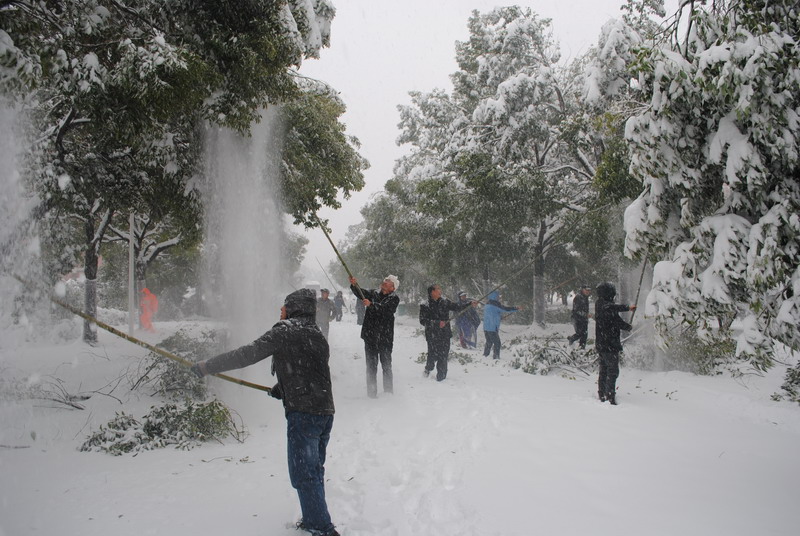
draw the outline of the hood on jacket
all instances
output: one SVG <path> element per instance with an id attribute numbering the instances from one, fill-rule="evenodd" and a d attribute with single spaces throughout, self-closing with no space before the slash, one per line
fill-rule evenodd
<path id="1" fill-rule="evenodd" d="M 314 291 L 304 288 L 291 293 L 286 296 L 284 304 L 288 318 L 303 316 L 315 316 L 316 312 L 316 306 L 317 300 Z"/>
<path id="2" fill-rule="evenodd" d="M 613 300 L 616 294 L 616 290 L 614 285 L 609 282 L 605 282 L 598 285 L 597 290 L 598 297 L 608 300 Z"/>
<path id="3" fill-rule="evenodd" d="M 499 292 L 496 291 L 492 291 L 488 296 L 488 300 L 491 301 L 499 301 Z"/>

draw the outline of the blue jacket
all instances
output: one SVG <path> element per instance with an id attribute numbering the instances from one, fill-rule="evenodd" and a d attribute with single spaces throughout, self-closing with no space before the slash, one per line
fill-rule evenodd
<path id="1" fill-rule="evenodd" d="M 505 307 L 498 301 L 499 295 L 496 291 L 489 294 L 489 301 L 484 308 L 484 331 L 497 332 L 499 329 L 503 312 L 514 312 L 519 309 L 515 307 Z"/>

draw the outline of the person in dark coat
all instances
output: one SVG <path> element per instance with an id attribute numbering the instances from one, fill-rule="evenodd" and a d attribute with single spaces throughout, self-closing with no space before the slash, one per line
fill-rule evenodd
<path id="1" fill-rule="evenodd" d="M 324 464 L 335 412 L 329 365 L 329 346 L 315 321 L 316 299 L 313 290 L 301 289 L 288 295 L 281 310 L 281 320 L 257 340 L 247 345 L 193 365 L 191 369 L 199 377 L 245 367 L 272 356 L 272 373 L 277 376 L 277 382 L 270 392 L 271 396 L 282 400 L 287 422 L 288 467 L 291 484 L 297 491 L 302 513 L 298 527 L 320 536 L 339 536 L 331 520 L 326 503 L 324 484 Z"/>
<path id="2" fill-rule="evenodd" d="M 344 300 L 343 295 L 341 290 L 339 290 L 333 300 L 335 308 L 335 320 L 338 322 L 342 320 L 344 304 Z"/>
<path id="3" fill-rule="evenodd" d="M 503 312 L 514 312 L 522 310 L 520 308 L 502 305 L 500 301 L 500 294 L 496 291 L 492 291 L 488 296 L 488 302 L 484 308 L 484 332 L 486 340 L 483 356 L 488 357 L 493 350 L 493 359 L 499 359 L 501 346 L 501 341 L 499 335 L 499 329 L 503 316 Z"/>
<path id="4" fill-rule="evenodd" d="M 400 284 L 397 276 L 389 275 L 383 281 L 379 289 L 366 290 L 359 287 L 357 281 L 353 276 L 350 280 L 352 293 L 357 296 L 365 308 L 365 313 L 361 333 L 365 346 L 367 395 L 371 398 L 377 398 L 377 370 L 379 361 L 382 369 L 384 392 L 392 394 L 393 390 L 392 357 L 394 328 L 394 315 L 399 304 L 399 298 L 395 293 Z"/>
<path id="5" fill-rule="evenodd" d="M 476 306 L 478 302 L 467 302 L 463 304 L 454 303 L 447 299 L 442 297 L 442 292 L 439 285 L 430 285 L 428 289 L 428 303 L 420 305 L 419 318 L 420 324 L 424 326 L 428 350 L 427 362 L 424 371 L 424 376 L 428 376 L 435 366 L 437 370 L 436 380 L 440 381 L 445 380 L 447 373 L 447 363 L 452 335 L 450 323 L 450 311 L 459 312 L 465 309 Z"/>
<path id="6" fill-rule="evenodd" d="M 477 345 L 477 328 L 481 322 L 480 317 L 475 309 L 470 309 L 457 315 L 455 320 L 459 335 L 459 342 L 462 348 L 469 349 L 475 349 Z M 463 306 L 472 302 L 472 300 L 467 300 L 467 292 L 460 291 L 458 295 L 459 299 L 458 304 Z"/>
<path id="7" fill-rule="evenodd" d="M 596 338 L 595 347 L 599 355 L 598 395 L 601 401 L 608 400 L 612 405 L 616 405 L 616 381 L 619 375 L 619 354 L 622 350 L 620 335 L 621 330 L 631 331 L 632 326 L 619 317 L 619 312 L 636 310 L 636 305 L 620 304 L 614 304 L 616 290 L 613 284 L 607 282 L 598 285 L 597 290 L 598 299 L 595 305 Z"/>
<path id="8" fill-rule="evenodd" d="M 328 339 L 330 321 L 336 316 L 334 302 L 329 299 L 329 290 L 325 288 L 320 290 L 321 297 L 317 300 L 316 321 L 326 340 Z"/>
<path id="9" fill-rule="evenodd" d="M 588 321 L 591 316 L 589 312 L 589 296 L 592 289 L 588 286 L 584 285 L 576 295 L 573 300 L 573 309 L 571 315 L 575 332 L 568 340 L 570 345 L 579 340 L 580 349 L 584 349 L 586 345 L 588 334 Z"/>

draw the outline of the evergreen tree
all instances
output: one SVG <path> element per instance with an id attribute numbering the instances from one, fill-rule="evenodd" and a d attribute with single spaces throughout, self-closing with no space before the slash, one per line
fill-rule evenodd
<path id="1" fill-rule="evenodd" d="M 654 289 L 648 298 L 648 314 L 654 315 L 662 333 L 677 323 L 694 327 L 705 342 L 730 338 L 734 319 L 742 321 L 742 331 L 737 340 L 737 354 L 750 357 L 757 366 L 766 366 L 777 343 L 800 348 L 800 219 L 800 169 L 798 163 L 800 127 L 797 112 L 800 107 L 800 15 L 794 1 L 735 0 L 715 3 L 711 10 L 687 4 L 686 24 L 676 25 L 673 38 L 663 46 L 650 48 L 639 60 L 639 84 L 650 96 L 647 110 L 628 121 L 626 134 L 632 151 L 632 172 L 644 181 L 644 193 L 626 210 L 627 254 L 646 255 L 662 260 L 655 267 Z"/>

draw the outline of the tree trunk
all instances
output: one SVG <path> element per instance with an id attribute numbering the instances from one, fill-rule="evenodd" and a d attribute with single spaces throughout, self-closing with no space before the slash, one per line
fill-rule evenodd
<path id="1" fill-rule="evenodd" d="M 84 266 L 85 286 L 85 291 L 84 312 L 93 318 L 97 318 L 97 289 L 96 287 L 99 261 L 95 241 L 95 229 L 92 217 L 88 217 L 85 226 L 86 246 Z M 83 341 L 92 344 L 97 343 L 97 337 L 96 326 L 88 320 L 84 320 Z"/>
<path id="2" fill-rule="evenodd" d="M 546 226 L 544 222 L 541 222 L 538 240 L 537 244 L 534 250 L 535 257 L 534 262 L 533 289 L 533 321 L 540 326 L 545 327 L 545 314 L 546 310 L 545 297 L 546 293 L 544 275 L 544 241 Z"/>

